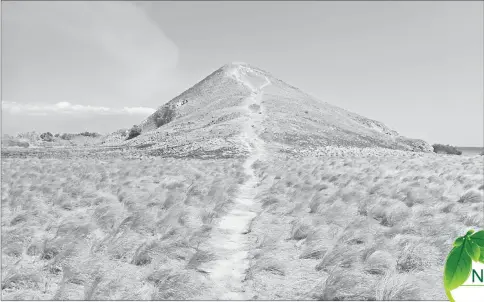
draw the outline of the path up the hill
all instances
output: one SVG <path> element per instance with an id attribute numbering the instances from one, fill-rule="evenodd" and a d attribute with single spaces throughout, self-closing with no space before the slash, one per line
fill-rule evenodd
<path id="1" fill-rule="evenodd" d="M 246 79 L 237 74 L 238 80 L 252 89 L 252 94 L 241 103 L 245 109 L 248 117 L 245 123 L 240 139 L 245 143 L 250 154 L 244 164 L 244 171 L 249 177 L 239 188 L 233 206 L 228 214 L 222 218 L 216 228 L 212 231 L 212 235 L 209 241 L 210 250 L 214 255 L 216 260 L 206 263 L 203 270 L 209 273 L 210 283 L 216 287 L 209 293 L 207 299 L 240 300 L 246 300 L 250 297 L 244 292 L 243 282 L 249 263 L 247 256 L 250 248 L 248 237 L 251 222 L 260 210 L 260 206 L 254 201 L 257 194 L 258 185 L 260 181 L 254 172 L 253 164 L 257 161 L 266 159 L 267 153 L 264 142 L 258 135 L 261 130 L 261 123 L 264 118 L 264 109 L 261 103 L 263 92 L 263 88 L 270 84 L 269 80 L 257 88 Z"/>

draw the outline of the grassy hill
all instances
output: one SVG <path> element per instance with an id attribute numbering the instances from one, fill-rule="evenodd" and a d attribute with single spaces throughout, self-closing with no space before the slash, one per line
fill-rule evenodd
<path id="1" fill-rule="evenodd" d="M 246 98 L 257 93 L 264 111 L 260 111 L 263 121 L 260 136 L 268 146 L 276 151 L 288 152 L 315 149 L 326 146 L 347 147 L 379 147 L 400 150 L 431 152 L 432 148 L 424 141 L 406 138 L 381 123 L 342 109 L 317 99 L 282 81 L 265 71 L 247 64 L 235 63 L 223 66 L 192 87 L 164 105 L 140 123 L 141 135 L 128 141 L 121 139 L 107 139 L 105 145 L 150 146 L 146 149 L 159 154 L 195 155 L 200 154 L 219 156 L 238 156 L 246 154 L 247 149 L 237 138 L 248 117 L 247 113 L 241 105 Z M 258 106 L 254 105 L 250 110 L 259 111 Z"/>

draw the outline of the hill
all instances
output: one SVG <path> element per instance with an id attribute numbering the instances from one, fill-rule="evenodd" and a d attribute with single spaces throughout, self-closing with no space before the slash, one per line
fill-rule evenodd
<path id="1" fill-rule="evenodd" d="M 382 123 L 345 110 L 313 97 L 273 76 L 268 72 L 245 63 L 231 63 L 220 68 L 192 87 L 159 108 L 138 125 L 142 130 L 141 135 L 130 140 L 119 137 L 109 136 L 103 141 L 104 145 L 121 145 L 146 148 L 153 154 L 176 156 L 215 157 L 232 157 L 246 154 L 248 150 L 247 143 L 241 139 L 245 125 L 252 125 L 251 114 L 259 115 L 260 125 L 255 130 L 268 148 L 278 152 L 292 153 L 323 148 L 327 146 L 369 148 L 378 147 L 399 150 L 423 152 L 432 152 L 432 147 L 424 141 L 403 137 Z"/>

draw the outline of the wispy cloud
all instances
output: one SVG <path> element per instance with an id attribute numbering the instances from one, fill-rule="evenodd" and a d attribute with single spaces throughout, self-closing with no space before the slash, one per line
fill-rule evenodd
<path id="1" fill-rule="evenodd" d="M 60 102 L 53 104 L 25 104 L 9 101 L 2 101 L 2 110 L 14 115 L 31 115 L 39 116 L 53 114 L 51 115 L 60 114 L 86 114 L 109 115 L 140 115 L 145 116 L 153 113 L 156 109 L 145 107 L 134 107 L 112 108 L 97 106 L 73 104 L 69 102 Z"/>

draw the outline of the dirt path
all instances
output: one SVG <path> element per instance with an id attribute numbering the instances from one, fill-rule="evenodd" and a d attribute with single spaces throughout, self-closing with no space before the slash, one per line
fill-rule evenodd
<path id="1" fill-rule="evenodd" d="M 213 230 L 209 243 L 212 252 L 215 256 L 216 260 L 206 263 L 203 270 L 209 273 L 210 283 L 217 287 L 207 294 L 209 299 L 238 300 L 246 300 L 249 296 L 244 292 L 243 281 L 250 262 L 247 258 L 249 250 L 249 241 L 248 237 L 251 222 L 260 210 L 260 206 L 254 202 L 259 182 L 252 166 L 257 160 L 263 160 L 266 156 L 264 141 L 257 136 L 261 130 L 261 123 L 265 114 L 261 105 L 263 93 L 262 88 L 270 84 L 269 80 L 257 89 L 250 86 L 252 91 L 252 95 L 245 99 L 242 105 L 247 111 L 248 118 L 242 131 L 241 140 L 246 144 L 250 154 L 244 164 L 244 171 L 250 177 L 239 188 L 238 193 L 233 206 L 229 213 L 221 219 L 218 227 Z"/>

